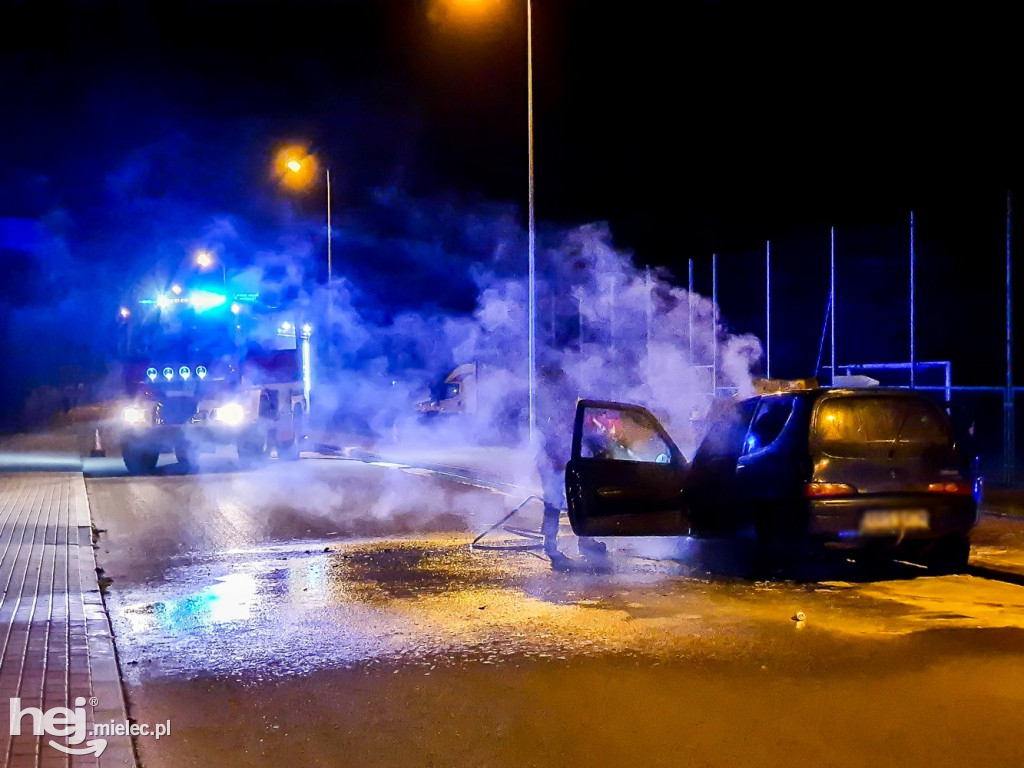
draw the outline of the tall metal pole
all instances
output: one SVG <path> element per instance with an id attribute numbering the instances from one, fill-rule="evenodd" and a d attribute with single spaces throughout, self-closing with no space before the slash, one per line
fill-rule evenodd
<path id="1" fill-rule="evenodd" d="M 329 289 L 332 283 L 332 245 L 331 216 L 331 194 L 330 173 L 329 168 L 326 171 L 327 212 L 327 283 Z"/>
<path id="2" fill-rule="evenodd" d="M 534 445 L 536 426 L 536 349 L 535 326 L 536 305 L 534 183 L 533 90 L 532 61 L 532 1 L 527 0 L 527 50 L 528 142 L 528 268 L 529 272 L 528 283 L 528 344 L 529 434 L 530 442 Z"/>
<path id="3" fill-rule="evenodd" d="M 713 254 L 712 267 L 712 297 L 713 301 L 712 324 L 712 333 L 711 342 L 713 354 L 712 359 L 712 388 L 711 390 L 713 398 L 717 396 L 718 343 L 717 338 L 718 314 L 718 292 L 717 269 L 717 254 Z"/>
<path id="4" fill-rule="evenodd" d="M 831 378 L 830 382 L 834 387 L 836 372 L 836 305 L 835 282 L 835 249 L 834 226 L 831 228 L 830 243 L 830 287 L 831 309 Z"/>
<path id="5" fill-rule="evenodd" d="M 648 382 L 650 382 L 651 374 L 651 339 L 653 327 L 653 285 L 650 266 L 646 266 L 645 280 L 646 296 L 645 319 L 646 343 L 646 369 Z"/>
<path id="6" fill-rule="evenodd" d="M 766 242 L 766 377 L 771 379 L 771 273 L 770 240 Z"/>
<path id="7" fill-rule="evenodd" d="M 1012 199 L 1009 191 L 1007 197 L 1006 242 L 1006 392 L 1004 402 L 1004 481 L 1011 484 L 1015 478 L 1015 397 L 1013 379 L 1012 296 Z"/>
<path id="8" fill-rule="evenodd" d="M 694 283 L 694 262 L 692 258 L 688 260 L 688 334 L 687 338 L 688 342 L 688 351 L 690 352 L 691 364 L 693 363 L 692 357 L 693 341 L 693 305 Z"/>
<path id="9" fill-rule="evenodd" d="M 910 298 L 909 306 L 910 314 L 910 387 L 912 390 L 915 386 L 915 343 L 915 257 L 914 234 L 914 214 L 912 210 L 910 213 Z"/>

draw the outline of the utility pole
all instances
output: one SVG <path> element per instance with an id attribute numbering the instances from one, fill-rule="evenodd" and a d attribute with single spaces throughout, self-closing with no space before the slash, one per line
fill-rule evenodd
<path id="1" fill-rule="evenodd" d="M 533 95 L 532 40 L 532 1 L 527 0 L 526 6 L 527 16 L 527 78 L 528 120 L 528 305 L 528 390 L 529 436 L 531 445 L 535 445 L 536 421 L 536 279 L 535 254 L 534 168 Z"/>
<path id="2" fill-rule="evenodd" d="M 718 291 L 717 268 L 717 254 L 713 254 L 712 265 L 712 296 L 713 304 L 711 338 L 711 342 L 713 354 L 712 361 L 712 375 L 711 390 L 712 398 L 717 396 L 718 347 L 717 339 L 718 319 Z"/>
<path id="3" fill-rule="evenodd" d="M 912 210 L 910 213 L 910 299 L 909 303 L 910 325 L 910 388 L 914 390 L 915 386 L 916 361 L 915 358 L 915 257 L 914 234 L 914 214 Z"/>
<path id="4" fill-rule="evenodd" d="M 830 232 L 830 286 L 831 308 L 831 375 L 830 384 L 835 386 L 836 368 L 836 304 L 835 281 L 835 248 L 834 225 Z"/>
<path id="5" fill-rule="evenodd" d="M 647 264 L 645 275 L 646 300 L 645 315 L 646 345 L 646 368 L 648 383 L 650 387 L 651 376 L 652 346 L 653 316 L 653 285 L 650 266 Z"/>
<path id="6" fill-rule="evenodd" d="M 766 242 L 766 377 L 771 379 L 771 263 L 770 240 Z"/>
<path id="7" fill-rule="evenodd" d="M 1010 485 L 1015 481 L 1015 396 L 1013 378 L 1012 274 L 1012 202 L 1011 193 L 1007 192 L 1006 240 L 1006 388 L 1004 402 L 1004 481 Z"/>
<path id="8" fill-rule="evenodd" d="M 694 262 L 692 258 L 688 260 L 688 298 L 687 302 L 688 308 L 688 334 L 687 338 L 688 346 L 688 350 L 690 353 L 690 362 L 693 363 L 693 358 L 692 354 L 693 346 L 693 305 L 694 283 Z"/>

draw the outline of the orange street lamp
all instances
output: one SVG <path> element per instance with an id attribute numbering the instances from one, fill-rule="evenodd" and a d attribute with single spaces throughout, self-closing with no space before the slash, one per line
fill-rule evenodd
<path id="1" fill-rule="evenodd" d="M 203 270 L 209 269 L 217 261 L 214 255 L 209 250 L 199 250 L 195 253 L 194 260 L 196 265 Z M 222 278 L 223 284 L 226 288 L 226 266 L 222 260 L 220 263 L 222 270 Z"/>
<path id="2" fill-rule="evenodd" d="M 288 145 L 278 150 L 274 162 L 275 176 L 282 185 L 291 190 L 298 191 L 309 187 L 317 176 L 318 162 L 316 156 L 310 153 L 304 145 Z M 331 214 L 331 193 L 330 170 L 325 167 L 327 208 L 327 283 L 329 288 L 332 283 L 332 241 Z"/>
<path id="3" fill-rule="evenodd" d="M 533 79 L 532 58 L 532 0 L 526 0 L 527 64 L 528 179 L 528 352 L 529 432 L 530 442 L 534 442 L 536 430 L 536 291 L 534 185 Z M 500 0 L 434 0 L 431 14 L 436 21 L 477 27 L 501 6 Z"/>

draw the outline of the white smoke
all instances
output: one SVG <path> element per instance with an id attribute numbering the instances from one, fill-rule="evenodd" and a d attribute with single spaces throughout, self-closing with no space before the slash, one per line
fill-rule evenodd
<path id="1" fill-rule="evenodd" d="M 436 275 L 446 265 L 452 282 L 469 277 L 476 289 L 475 308 L 466 314 L 427 308 L 390 315 L 342 273 L 346 264 L 336 265 L 333 284 L 310 289 L 316 261 L 308 249 L 255 249 L 253 268 L 230 276 L 232 285 L 256 285 L 299 298 L 314 326 L 315 352 L 310 417 L 316 439 L 342 447 L 356 446 L 386 455 L 483 445 L 511 447 L 503 474 L 531 486 L 537 483 L 536 459 L 528 442 L 528 290 L 524 233 L 510 227 L 508 215 L 469 213 L 460 234 L 451 214 L 444 217 L 429 248 L 419 241 L 431 232 L 423 216 L 407 215 L 415 223 L 404 254 L 429 254 L 429 273 Z M 686 456 L 693 456 L 702 419 L 715 395 L 752 393 L 752 371 L 763 355 L 756 337 L 730 333 L 708 298 L 688 293 L 667 269 L 637 267 L 630 254 L 615 247 L 607 224 L 597 223 L 565 230 L 543 232 L 537 254 L 536 307 L 536 407 L 542 444 L 554 445 L 565 461 L 578 397 L 639 403 L 656 413 Z M 416 411 L 416 402 L 430 398 L 446 374 L 463 363 L 477 363 L 482 373 L 476 412 L 426 420 Z M 408 518 L 419 504 L 434 517 L 444 509 L 459 510 L 455 498 L 417 498 L 403 477 L 395 489 L 378 488 L 371 503 L 343 504 L 368 519 Z M 286 493 L 277 501 L 316 518 L 338 510 L 339 492 L 311 477 L 305 493 Z M 393 282 L 420 279 L 411 268 L 408 274 L 393 274 Z M 423 295 L 433 286 L 417 286 Z"/>
<path id="2" fill-rule="evenodd" d="M 537 305 L 537 398 L 541 428 L 567 429 L 578 397 L 646 404 L 661 416 L 685 453 L 692 456 L 696 438 L 695 424 L 706 413 L 712 399 L 712 375 L 717 377 L 718 394 L 752 394 L 752 370 L 761 357 L 761 344 L 753 335 L 733 336 L 719 323 L 711 301 L 674 284 L 669 271 L 638 269 L 628 254 L 614 248 L 607 225 L 593 224 L 566 231 L 551 246 L 538 252 Z M 407 443 L 476 440 L 514 444 L 525 438 L 528 379 L 528 286 L 524 275 L 509 276 L 479 264 L 476 273 L 478 292 L 476 308 L 469 318 L 407 312 L 387 326 L 374 328 L 369 335 L 423 363 L 421 368 L 386 374 L 387 361 L 376 359 L 372 379 L 389 382 L 387 387 L 369 385 L 357 400 L 347 396 L 332 398 L 337 407 L 376 413 L 378 435 L 400 438 Z M 418 387 L 440 379 L 456 365 L 476 362 L 486 369 L 489 386 L 481 386 L 477 414 L 447 417 L 442 424 L 418 425 L 411 405 Z M 348 338 L 368 336 L 360 319 L 349 306 L 333 327 Z M 397 409 L 384 418 L 382 405 Z M 393 426 L 397 420 L 401 429 L 388 431 L 383 423 Z"/>

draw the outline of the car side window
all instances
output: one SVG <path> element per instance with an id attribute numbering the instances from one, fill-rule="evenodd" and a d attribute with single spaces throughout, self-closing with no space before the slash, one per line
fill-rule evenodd
<path id="1" fill-rule="evenodd" d="M 584 414 L 581 449 L 581 458 L 588 458 L 658 463 L 669 463 L 672 455 L 671 447 L 644 413 L 636 411 L 588 408 Z"/>
<path id="2" fill-rule="evenodd" d="M 794 397 L 767 397 L 763 398 L 747 433 L 743 448 L 744 453 L 750 453 L 767 447 L 779 437 L 793 410 Z"/>

